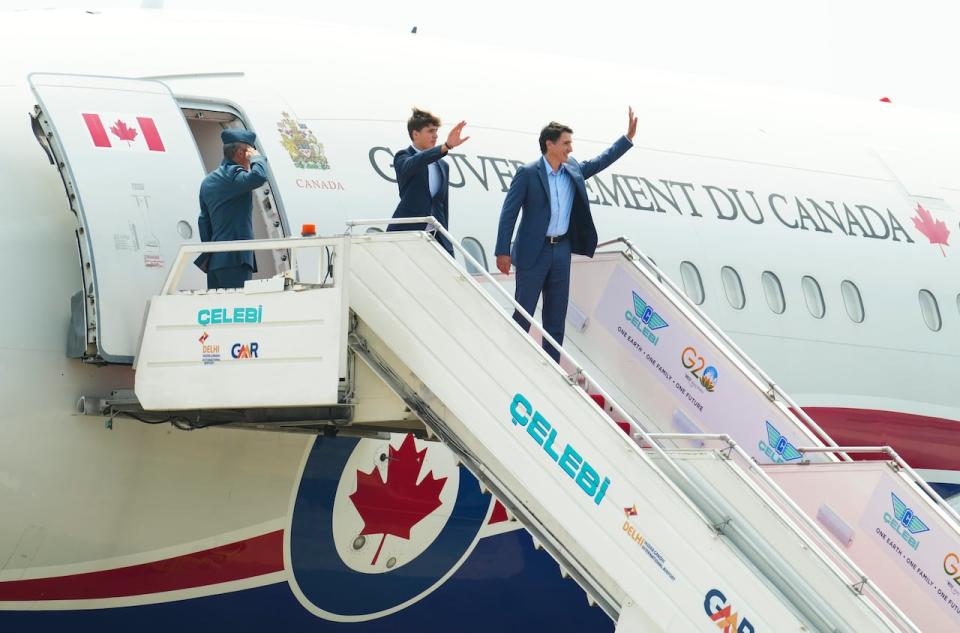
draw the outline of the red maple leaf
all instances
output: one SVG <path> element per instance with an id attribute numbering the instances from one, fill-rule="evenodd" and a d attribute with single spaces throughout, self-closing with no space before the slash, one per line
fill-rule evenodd
<path id="1" fill-rule="evenodd" d="M 369 473 L 357 472 L 357 490 L 349 497 L 365 523 L 360 535 L 383 534 L 382 538 L 371 563 L 375 565 L 387 536 L 391 535 L 409 540 L 411 528 L 442 505 L 439 496 L 448 478 L 435 479 L 431 470 L 421 482 L 417 483 L 427 448 L 417 453 L 412 433 L 408 434 L 398 450 L 390 446 L 386 482 L 382 477 L 379 469 L 375 466 Z"/>
<path id="2" fill-rule="evenodd" d="M 940 245 L 941 251 L 945 258 L 944 245 L 949 245 L 948 240 L 950 232 L 945 223 L 941 220 L 935 220 L 930 212 L 918 204 L 916 209 L 918 216 L 911 218 L 916 228 L 927 237 L 931 244 L 936 244 Z"/>
<path id="3" fill-rule="evenodd" d="M 137 129 L 128 127 L 123 121 L 118 119 L 113 126 L 110 127 L 111 132 L 121 140 L 128 142 L 128 145 L 136 139 L 138 133 Z"/>

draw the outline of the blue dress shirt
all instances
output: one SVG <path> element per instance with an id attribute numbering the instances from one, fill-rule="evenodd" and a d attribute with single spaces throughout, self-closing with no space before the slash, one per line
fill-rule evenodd
<path id="1" fill-rule="evenodd" d="M 555 172 L 544 156 L 542 160 L 546 171 L 550 200 L 551 216 L 546 235 L 551 236 L 559 236 L 564 234 L 568 231 L 573 201 L 573 181 L 563 164 Z"/>
<path id="2" fill-rule="evenodd" d="M 429 189 L 431 197 L 435 197 L 436 196 L 441 184 L 441 179 L 440 168 L 437 162 L 433 162 L 428 165 L 428 175 Z M 414 149 L 418 154 L 425 150 L 418 149 L 414 145 Z"/>

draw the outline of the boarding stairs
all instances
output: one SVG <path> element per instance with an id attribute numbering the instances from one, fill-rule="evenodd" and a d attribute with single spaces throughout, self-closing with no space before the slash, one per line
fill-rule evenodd
<path id="1" fill-rule="evenodd" d="M 140 414 L 202 416 L 243 423 L 252 412 L 297 411 L 309 429 L 326 415 L 340 432 L 424 431 L 444 442 L 560 565 L 617 624 L 617 631 L 915 631 L 921 628 L 873 582 L 824 529 L 726 432 L 704 432 L 695 423 L 663 433 L 674 411 L 658 397 L 645 409 L 642 390 L 633 390 L 582 335 L 572 344 L 596 375 L 564 351 L 560 367 L 510 317 L 518 307 L 502 284 L 486 273 L 468 274 L 425 233 L 408 232 L 183 246 L 160 295 L 151 300 L 137 357 L 136 393 Z M 296 261 L 292 272 L 233 291 L 189 290 L 179 285 L 185 269 L 199 251 L 289 249 Z M 902 493 L 918 508 L 917 486 Z M 622 252 L 617 265 L 640 271 Z M 844 458 L 823 456 L 822 463 L 835 468 Z M 265 413 L 256 426 L 270 428 L 271 414 Z M 548 337 L 529 314 L 536 337 Z M 461 249 L 474 270 L 481 266 Z M 398 396 L 403 412 L 389 403 Z M 808 442 L 817 451 L 824 443 Z"/>

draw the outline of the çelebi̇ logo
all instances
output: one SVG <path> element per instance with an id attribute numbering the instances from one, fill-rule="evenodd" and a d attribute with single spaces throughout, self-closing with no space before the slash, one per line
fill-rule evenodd
<path id="1" fill-rule="evenodd" d="M 514 426 L 526 427 L 526 432 L 558 466 L 566 475 L 570 477 L 585 494 L 592 498 L 594 504 L 599 505 L 605 496 L 610 484 L 610 479 L 599 475 L 597 471 L 571 444 L 566 443 L 560 451 L 558 439 L 558 431 L 545 418 L 540 412 L 535 410 L 529 400 L 517 392 L 514 397 L 509 408 Z M 558 448 L 554 449 L 555 444 Z"/>
<path id="2" fill-rule="evenodd" d="M 255 342 L 252 342 L 248 344 L 238 343 L 234 343 L 231 348 L 231 356 L 235 359 L 253 359 L 258 358 L 259 348 L 259 343 Z"/>
<path id="3" fill-rule="evenodd" d="M 704 357 L 699 355 L 694 347 L 688 346 L 681 351 L 681 360 L 683 365 L 702 387 L 708 392 L 712 392 L 716 389 L 719 378 L 718 372 L 715 367 L 707 365 Z"/>
<path id="4" fill-rule="evenodd" d="M 633 325 L 651 344 L 656 345 L 660 338 L 652 332 L 662 328 L 668 327 L 668 323 L 648 304 L 634 291 L 632 291 L 633 305 L 634 311 L 627 310 L 625 313 L 625 319 Z"/>
<path id="5" fill-rule="evenodd" d="M 263 305 L 258 306 L 226 308 L 220 308 L 200 309 L 197 314 L 197 324 L 204 326 L 215 324 L 244 323 L 261 323 L 263 314 Z"/>
<path id="6" fill-rule="evenodd" d="M 920 542 L 914 535 L 925 532 L 930 529 L 895 493 L 891 492 L 893 514 L 885 512 L 883 516 L 884 522 L 896 531 L 912 549 L 917 550 Z"/>
<path id="7" fill-rule="evenodd" d="M 769 458 L 773 464 L 780 464 L 800 459 L 802 456 L 795 446 L 789 442 L 785 436 L 778 431 L 769 421 L 765 421 L 767 433 L 767 443 L 762 440 L 758 443 L 759 450 Z"/>
<path id="8" fill-rule="evenodd" d="M 755 633 L 754 627 L 746 617 L 741 618 L 727 602 L 725 595 L 719 589 L 712 589 L 706 593 L 703 605 L 706 615 L 725 633 Z"/>

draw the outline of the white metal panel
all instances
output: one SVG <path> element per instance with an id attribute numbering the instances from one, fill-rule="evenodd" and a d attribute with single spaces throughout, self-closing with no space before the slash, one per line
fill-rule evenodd
<path id="1" fill-rule="evenodd" d="M 312 290 L 266 293 L 222 292 L 160 296 L 152 298 L 136 372 L 136 394 L 146 410 L 177 410 L 198 408 L 277 407 L 338 404 L 340 340 L 346 336 L 341 315 L 341 292 L 339 288 L 317 288 Z"/>
<path id="2" fill-rule="evenodd" d="M 826 507 L 854 534 L 848 545 L 838 541 L 880 588 L 896 599 L 898 604 L 923 631 L 960 631 L 960 539 L 955 530 L 931 505 L 928 499 L 901 475 L 892 470 L 887 462 L 872 462 L 769 466 L 764 469 L 809 516 L 816 516 Z M 908 509 L 919 524 L 906 516 Z M 904 503 L 899 509 L 894 496 Z"/>
<path id="3" fill-rule="evenodd" d="M 41 122 L 48 132 L 70 190 L 89 258 L 92 287 L 84 289 L 95 301 L 97 345 L 101 358 L 113 362 L 132 362 L 146 299 L 158 292 L 180 244 L 197 241 L 198 188 L 204 173 L 193 138 L 168 88 L 159 82 L 118 78 L 46 74 L 32 74 L 29 81 L 41 107 Z"/>
<path id="4" fill-rule="evenodd" d="M 576 257 L 571 270 L 571 301 L 591 316 L 583 331 L 568 328 L 567 343 L 592 365 L 622 397 L 623 403 L 650 422 L 649 431 L 691 432 L 675 425 L 677 419 L 691 420 L 704 433 L 727 433 L 761 464 L 800 460 L 796 447 L 822 445 L 781 403 L 770 401 L 758 379 L 747 372 L 726 346 L 706 335 L 703 323 L 676 301 L 670 291 L 620 253 L 606 253 L 592 260 Z M 825 460 L 825 455 L 810 455 L 815 462 Z"/>

